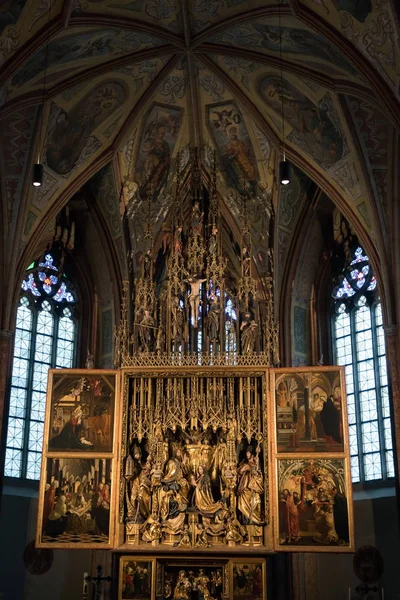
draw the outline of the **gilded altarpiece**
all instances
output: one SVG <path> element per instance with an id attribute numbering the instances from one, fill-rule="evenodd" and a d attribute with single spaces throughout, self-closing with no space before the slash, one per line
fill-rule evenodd
<path id="1" fill-rule="evenodd" d="M 242 597 L 242 578 L 251 583 L 249 597 L 256 597 L 266 568 L 240 560 L 250 554 L 260 557 L 272 551 L 297 551 L 348 552 L 354 549 L 348 433 L 343 367 L 310 367 L 279 369 L 279 333 L 274 300 L 274 214 L 271 192 L 243 182 L 238 207 L 241 222 L 240 237 L 235 244 L 221 213 L 215 153 L 207 176 L 208 192 L 204 190 L 205 165 L 199 148 L 191 150 L 188 167 L 179 154 L 176 158 L 175 190 L 162 231 L 155 232 L 154 203 L 156 188 L 149 180 L 127 206 L 123 219 L 129 250 L 129 278 L 122 283 L 121 319 L 115 330 L 114 359 L 115 371 L 52 371 L 49 382 L 37 541 L 43 547 L 106 547 L 131 555 L 176 555 L 178 561 L 190 552 L 211 559 L 235 556 L 238 596 Z M 148 567 L 127 564 L 125 593 L 135 594 L 129 586 L 131 578 L 149 571 Z M 199 563 L 192 582 L 205 576 Z M 179 567 L 168 575 L 176 587 Z"/>
<path id="2" fill-rule="evenodd" d="M 184 552 L 193 549 L 200 551 L 225 550 L 256 547 L 272 550 L 272 537 L 270 513 L 270 463 L 268 451 L 269 427 L 267 404 L 268 373 L 266 369 L 251 367 L 234 368 L 196 367 L 143 370 L 123 369 L 123 398 L 121 460 L 119 475 L 119 516 L 117 528 L 117 545 L 140 549 L 162 547 Z"/>

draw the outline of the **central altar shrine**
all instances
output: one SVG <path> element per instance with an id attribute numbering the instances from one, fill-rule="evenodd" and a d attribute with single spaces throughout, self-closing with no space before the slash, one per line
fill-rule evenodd
<path id="1" fill-rule="evenodd" d="M 191 370 L 170 368 L 158 373 L 135 373 L 129 370 L 124 372 L 124 389 L 123 422 L 127 429 L 121 447 L 122 456 L 119 503 L 121 519 L 124 523 L 126 543 L 136 545 L 166 545 L 182 548 L 203 548 L 264 545 L 264 531 L 268 530 L 270 518 L 268 442 L 268 422 L 265 404 L 267 384 L 265 371 L 253 368 L 197 368 Z"/>

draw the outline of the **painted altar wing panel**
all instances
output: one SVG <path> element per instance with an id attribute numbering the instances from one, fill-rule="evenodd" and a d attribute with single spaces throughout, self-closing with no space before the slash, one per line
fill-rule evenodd
<path id="1" fill-rule="evenodd" d="M 112 459 L 94 458 L 62 457 L 58 458 L 48 458 L 43 461 L 45 471 L 42 475 L 39 504 L 38 525 L 36 547 L 84 548 L 98 548 L 111 546 L 113 538 L 114 520 L 110 517 L 113 515 L 114 497 L 112 490 Z"/>
<path id="2" fill-rule="evenodd" d="M 278 453 L 288 452 L 299 453 L 344 452 L 347 429 L 347 421 L 344 408 L 344 384 L 342 368 L 306 369 L 282 369 L 274 371 L 273 393 L 275 398 L 275 408 L 276 447 Z"/>
<path id="3" fill-rule="evenodd" d="M 275 512 L 277 516 L 275 524 L 275 549 L 279 551 L 307 551 L 344 552 L 353 551 L 354 544 L 351 483 L 349 473 L 348 460 L 344 458 L 322 458 L 299 457 L 295 458 L 277 458 L 277 485 L 275 501 Z"/>
<path id="4" fill-rule="evenodd" d="M 156 560 L 152 558 L 146 558 L 142 556 L 121 556 L 119 564 L 119 573 L 118 596 L 118 600 L 153 600 L 155 592 L 155 582 Z"/>
<path id="5" fill-rule="evenodd" d="M 266 588 L 266 563 L 265 559 L 257 558 L 248 558 L 250 559 L 239 558 L 230 560 L 232 600 L 266 600 L 267 589 Z"/>
<path id="6" fill-rule="evenodd" d="M 49 452 L 87 453 L 113 453 L 115 409 L 116 379 L 116 372 L 110 371 L 94 371 L 84 370 L 78 371 L 52 370 L 49 380 L 47 446 Z"/>

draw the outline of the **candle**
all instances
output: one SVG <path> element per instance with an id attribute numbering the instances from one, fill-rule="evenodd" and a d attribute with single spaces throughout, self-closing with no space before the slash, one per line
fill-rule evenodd
<path id="1" fill-rule="evenodd" d="M 348 590 L 348 600 L 351 600 L 351 587 L 349 587 Z"/>
<path id="2" fill-rule="evenodd" d="M 88 587 L 87 580 L 88 574 L 89 573 L 85 572 L 83 578 L 83 592 L 82 599 L 85 600 L 87 599 L 88 595 Z"/>
<path id="3" fill-rule="evenodd" d="M 384 600 L 384 589 L 382 586 L 381 591 L 381 599 Z"/>

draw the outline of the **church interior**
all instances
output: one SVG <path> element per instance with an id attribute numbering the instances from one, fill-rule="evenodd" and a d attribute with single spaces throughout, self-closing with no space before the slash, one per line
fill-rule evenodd
<path id="1" fill-rule="evenodd" d="M 400 595 L 397 577 L 399 549 L 398 442 L 400 438 L 400 212 L 396 199 L 399 192 L 400 4 L 395 0 L 6 0 L 0 3 L 0 180 L 1 220 L 0 319 L 1 523 L 0 599 L 5 600 L 223 600 L 356 600 L 393 600 Z"/>

